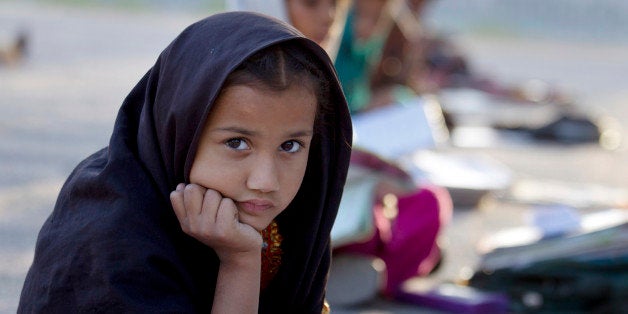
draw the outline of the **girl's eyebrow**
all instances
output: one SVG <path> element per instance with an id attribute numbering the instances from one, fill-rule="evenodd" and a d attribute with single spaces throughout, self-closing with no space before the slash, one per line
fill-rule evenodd
<path id="1" fill-rule="evenodd" d="M 231 132 L 249 136 L 253 136 L 257 134 L 257 132 L 243 128 L 239 127 L 220 127 L 222 128 L 217 128 L 212 131 L 214 131 Z M 314 135 L 312 130 L 300 130 L 302 131 L 298 131 L 288 134 L 288 137 L 299 137 L 310 136 Z"/>
<path id="2" fill-rule="evenodd" d="M 246 129 L 239 127 L 221 127 L 213 130 L 213 131 L 217 131 L 230 132 L 237 133 L 245 135 L 251 136 L 256 134 L 256 132 Z"/>
<path id="3" fill-rule="evenodd" d="M 311 136 L 313 135 L 313 131 L 309 130 L 303 130 L 305 131 L 300 131 L 289 134 L 289 137 L 300 137 Z"/>

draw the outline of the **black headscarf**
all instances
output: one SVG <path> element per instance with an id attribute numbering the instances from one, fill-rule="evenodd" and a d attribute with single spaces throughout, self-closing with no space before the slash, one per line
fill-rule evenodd
<path id="1" fill-rule="evenodd" d="M 260 297 L 260 312 L 320 313 L 330 260 L 330 233 L 340 200 L 350 157 L 351 125 L 346 103 L 330 59 L 321 48 L 288 25 L 256 14 L 231 12 L 213 15 L 188 27 L 163 51 L 157 61 L 126 98 L 118 114 L 109 146 L 97 152 L 80 163 L 63 186 L 53 212 L 40 231 L 33 261 L 22 290 L 18 312 L 83 312 L 88 311 L 127 312 L 210 312 L 218 269 L 218 260 L 213 250 L 182 232 L 169 200 L 169 193 L 181 182 L 187 182 L 203 125 L 226 77 L 249 56 L 263 48 L 288 41 L 297 42 L 319 62 L 330 82 L 332 111 L 325 118 L 323 131 L 316 134 L 310 149 L 309 161 L 302 185 L 294 200 L 276 220 L 284 240 L 282 263 L 274 279 Z"/>

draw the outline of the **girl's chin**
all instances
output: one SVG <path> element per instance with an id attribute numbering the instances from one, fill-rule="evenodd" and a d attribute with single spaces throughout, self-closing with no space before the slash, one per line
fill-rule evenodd
<path id="1" fill-rule="evenodd" d="M 325 35 L 319 36 L 313 40 L 316 42 L 316 43 L 324 47 L 327 43 L 328 39 L 328 37 L 325 33 Z"/>
<path id="2" fill-rule="evenodd" d="M 252 218 L 253 217 L 240 216 L 240 219 L 239 219 L 241 223 L 246 224 L 252 227 L 259 232 L 260 232 L 265 229 L 270 223 L 270 221 L 266 221 L 258 217 Z"/>

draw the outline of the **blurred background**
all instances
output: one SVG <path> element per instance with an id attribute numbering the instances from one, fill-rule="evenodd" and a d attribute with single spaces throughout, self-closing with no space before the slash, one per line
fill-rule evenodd
<path id="1" fill-rule="evenodd" d="M 466 284 L 488 261 L 487 253 L 498 247 L 534 243 L 548 235 L 580 234 L 590 214 L 600 214 L 601 226 L 625 224 L 628 205 L 628 152 L 626 145 L 628 110 L 628 1 L 616 0 L 433 0 L 420 16 L 423 29 L 447 42 L 448 47 L 464 58 L 466 71 L 473 74 L 475 85 L 442 84 L 428 92 L 436 98 L 447 125 L 444 133 L 412 159 L 409 172 L 421 168 L 421 178 L 446 188 L 453 202 L 452 219 L 442 226 L 437 240 L 442 252 L 441 264 L 432 273 L 408 280 L 409 285 L 444 283 Z M 37 232 L 52 209 L 62 183 L 78 162 L 107 143 L 119 105 L 134 85 L 152 65 L 161 51 L 184 27 L 209 14 L 226 9 L 223 0 L 155 1 L 87 0 L 1 0 L 0 5 L 0 313 L 15 313 L 23 279 L 32 260 Z M 377 296 L 354 304 L 336 307 L 335 313 L 405 313 L 450 311 L 449 303 L 467 311 L 468 300 L 447 299 L 434 307 L 426 303 Z M 615 249 L 615 256 L 626 256 L 625 244 Z M 527 300 L 524 305 L 538 306 L 538 299 Z M 619 273 L 626 275 L 625 263 L 619 265 Z"/>

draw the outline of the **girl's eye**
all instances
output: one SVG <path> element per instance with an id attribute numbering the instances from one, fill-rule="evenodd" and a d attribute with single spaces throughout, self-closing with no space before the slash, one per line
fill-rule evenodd
<path id="1" fill-rule="evenodd" d="M 302 146 L 299 142 L 292 140 L 284 142 L 280 146 L 281 150 L 290 153 L 294 153 L 298 152 L 301 148 Z"/>
<path id="2" fill-rule="evenodd" d="M 225 144 L 230 148 L 236 150 L 245 150 L 249 148 L 249 147 L 245 140 L 238 138 L 233 138 L 235 139 L 231 139 L 227 140 Z"/>

